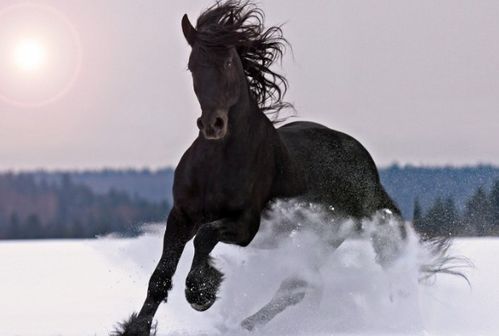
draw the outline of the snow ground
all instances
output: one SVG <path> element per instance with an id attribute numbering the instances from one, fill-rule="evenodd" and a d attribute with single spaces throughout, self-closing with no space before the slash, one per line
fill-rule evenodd
<path id="1" fill-rule="evenodd" d="M 445 275 L 439 276 L 435 284 L 428 286 L 418 284 L 415 278 L 417 248 L 411 247 L 404 258 L 387 273 L 375 262 L 373 248 L 367 241 L 357 240 L 347 241 L 325 259 L 321 272 L 323 291 L 313 290 L 301 304 L 291 308 L 253 335 L 497 335 L 499 328 L 499 269 L 497 261 L 499 254 L 499 238 L 457 239 L 451 253 L 468 256 L 476 267 L 467 271 L 472 288 L 460 279 Z M 140 308 L 145 294 L 148 278 L 154 267 L 161 250 L 162 227 L 135 239 L 106 238 L 95 240 L 2 242 L 0 246 L 0 335 L 44 335 L 108 335 L 115 323 Z M 291 239 L 287 245 L 276 250 L 262 250 L 251 247 L 243 248 L 221 245 L 216 248 L 217 263 L 226 275 L 219 299 L 209 311 L 199 313 L 190 308 L 183 295 L 185 278 L 189 268 L 193 252 L 192 244 L 188 245 L 179 266 L 168 303 L 162 305 L 156 316 L 159 322 L 159 335 L 251 335 L 237 327 L 241 320 L 254 312 L 270 299 L 284 277 L 294 272 L 308 274 L 318 289 L 321 281 L 306 269 L 308 264 L 318 260 L 309 252 L 314 240 L 301 239 Z"/>

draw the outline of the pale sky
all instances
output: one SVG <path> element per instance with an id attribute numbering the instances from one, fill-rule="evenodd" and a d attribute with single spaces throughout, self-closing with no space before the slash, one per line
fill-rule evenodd
<path id="1" fill-rule="evenodd" d="M 332 128 L 346 132 L 360 140 L 371 153 L 379 166 L 394 163 L 424 165 L 499 163 L 499 1 L 466 1 L 450 0 L 302 1 L 268 0 L 260 2 L 267 15 L 267 24 L 286 23 L 283 30 L 293 47 L 294 55 L 286 54 L 282 69 L 291 84 L 288 100 L 294 103 L 301 118 L 320 122 Z M 201 113 L 192 90 L 190 75 L 186 70 L 189 48 L 181 34 L 180 19 L 187 12 L 192 21 L 213 1 L 115 0 L 47 0 L 30 2 L 52 7 L 65 17 L 79 37 L 81 49 L 81 68 L 65 95 L 43 106 L 31 107 L 0 100 L 0 170 L 44 168 L 158 167 L 177 164 L 179 158 L 197 135 L 195 120 Z M 45 69 L 43 83 L 51 84 L 63 70 Z M 20 1 L 0 0 L 0 11 Z M 51 47 L 47 43 L 45 59 L 49 62 Z M 12 88 L 0 87 L 0 94 Z"/>

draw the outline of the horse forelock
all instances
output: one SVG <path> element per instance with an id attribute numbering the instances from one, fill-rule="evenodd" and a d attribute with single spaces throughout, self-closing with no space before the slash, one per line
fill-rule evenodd
<path id="1" fill-rule="evenodd" d="M 223 54 L 216 51 L 224 50 L 234 47 L 239 55 L 250 90 L 253 94 L 260 109 L 269 115 L 274 122 L 280 122 L 279 112 L 284 108 L 293 106 L 283 100 L 288 87 L 287 79 L 282 75 L 270 69 L 272 65 L 281 60 L 286 48 L 289 44 L 284 37 L 280 26 L 273 26 L 266 28 L 264 24 L 265 17 L 264 12 L 249 0 L 227 0 L 225 1 L 218 1 L 212 6 L 202 12 L 197 21 L 196 28 L 197 32 L 196 39 L 199 48 L 204 49 L 205 54 L 210 54 L 212 59 Z"/>

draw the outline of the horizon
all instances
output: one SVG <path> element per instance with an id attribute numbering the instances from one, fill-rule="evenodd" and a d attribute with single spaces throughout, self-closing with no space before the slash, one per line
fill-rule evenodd
<path id="1" fill-rule="evenodd" d="M 7 174 L 11 173 L 15 174 L 46 173 L 50 174 L 65 173 L 101 173 L 106 171 L 119 172 L 139 172 L 146 171 L 152 173 L 167 170 L 175 170 L 177 166 L 171 165 L 166 165 L 164 166 L 151 167 L 143 166 L 105 166 L 99 167 L 95 166 L 83 167 L 41 167 L 6 169 L 0 168 L 0 174 Z M 499 165 L 497 164 L 481 163 L 457 165 L 448 164 L 436 165 L 416 165 L 409 163 L 403 164 L 394 162 L 390 164 L 377 166 L 378 170 L 395 169 L 448 169 L 499 169 Z"/>

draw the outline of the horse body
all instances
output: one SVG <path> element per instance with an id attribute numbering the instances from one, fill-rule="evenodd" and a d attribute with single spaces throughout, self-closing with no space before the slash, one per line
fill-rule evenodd
<path id="1" fill-rule="evenodd" d="M 173 191 L 175 206 L 185 212 L 195 226 L 194 231 L 201 225 L 251 207 L 261 212 L 269 201 L 276 198 L 298 197 L 305 201 L 326 204 L 338 210 L 338 216 L 360 218 L 368 217 L 380 209 L 388 209 L 399 215 L 399 210 L 383 189 L 375 164 L 367 150 L 351 136 L 312 122 L 294 122 L 275 129 L 263 113 L 256 124 L 244 124 L 245 132 L 244 136 L 230 134 L 224 142 L 214 142 L 198 137 L 182 158 L 176 170 Z M 253 138 L 266 140 L 258 142 Z"/>
<path id="2" fill-rule="evenodd" d="M 161 302 L 165 301 L 172 286 L 171 280 L 186 243 L 194 237 L 195 252 L 191 268 L 186 280 L 185 296 L 192 307 L 200 312 L 210 308 L 215 301 L 223 276 L 214 266 L 210 258 L 211 252 L 218 242 L 247 246 L 258 232 L 262 214 L 272 199 L 296 197 L 306 201 L 334 207 L 337 215 L 359 219 L 373 215 L 377 210 L 388 208 L 396 215 L 401 214 L 381 185 L 375 164 L 366 149 L 352 137 L 312 122 L 293 122 L 277 129 L 264 112 L 286 106 L 281 100 L 282 94 L 278 81 L 286 87 L 286 79 L 268 68 L 282 52 L 283 39 L 277 26 L 263 30 L 263 12 L 249 3 L 229 0 L 216 4 L 201 15 L 195 29 L 184 15 L 182 22 L 183 32 L 192 49 L 189 66 L 193 79 L 194 90 L 203 112 L 197 123 L 200 130 L 197 138 L 183 156 L 175 172 L 173 191 L 174 205 L 168 217 L 161 258 L 150 279 L 146 299 L 138 315 L 134 315 L 117 335 L 149 335 L 153 318 Z M 287 304 L 294 304 L 303 298 L 303 280 L 289 279 L 283 283 L 277 296 L 269 305 L 272 309 L 264 314 L 267 320 L 284 309 Z M 252 319 L 242 324 L 250 330 L 254 324 Z M 289 301 L 281 299 L 291 292 Z M 276 310 L 274 302 L 281 302 Z"/>

